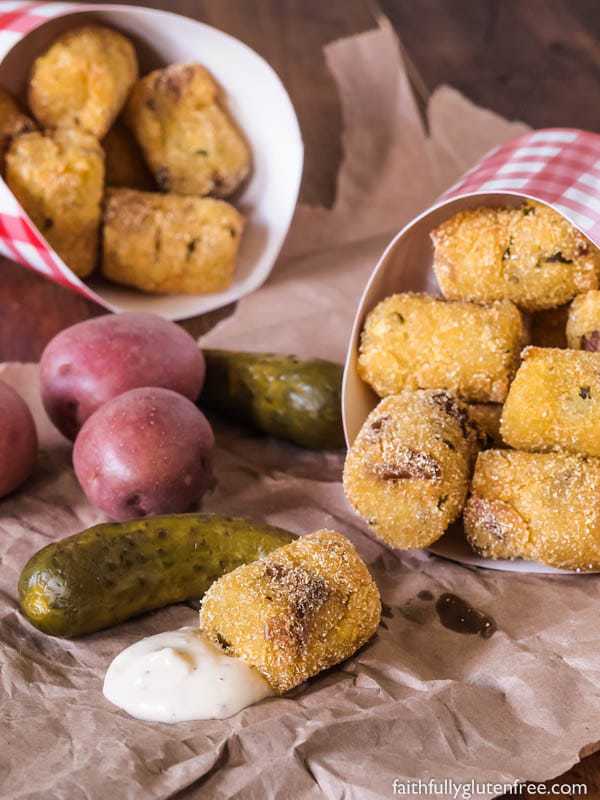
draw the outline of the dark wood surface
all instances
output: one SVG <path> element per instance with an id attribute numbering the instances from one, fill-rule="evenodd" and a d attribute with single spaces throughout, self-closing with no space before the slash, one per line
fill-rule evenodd
<path id="1" fill-rule="evenodd" d="M 509 118 L 521 119 L 533 126 L 575 126 L 600 131 L 600 5 L 597 0 L 381 0 L 380 7 L 395 25 L 411 63 L 415 86 L 422 96 L 442 82 L 451 84 L 475 101 Z M 339 105 L 333 81 L 326 69 L 321 47 L 327 42 L 373 27 L 377 7 L 373 0 L 178 0 L 157 2 L 146 0 L 137 4 L 172 10 L 205 21 L 245 41 L 271 63 L 286 84 L 299 115 L 306 147 L 305 170 L 300 200 L 330 206 L 334 199 L 335 179 L 341 155 Z M 18 266 L 0 258 L 0 360 L 36 360 L 49 339 L 63 327 L 103 312 L 100 308 Z M 589 797 L 600 797 L 600 754 L 588 757 L 560 780 L 586 783 Z M 215 320 L 214 315 L 184 323 L 190 331 L 199 334 Z"/>

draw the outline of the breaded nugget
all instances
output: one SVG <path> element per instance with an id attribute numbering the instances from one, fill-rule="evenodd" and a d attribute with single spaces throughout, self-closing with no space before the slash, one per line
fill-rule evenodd
<path id="1" fill-rule="evenodd" d="M 406 391 L 383 399 L 369 415 L 346 457 L 343 480 L 346 499 L 379 538 L 395 548 L 425 548 L 440 538 L 448 526 L 461 513 L 467 492 L 472 466 L 478 445 L 478 434 L 465 405 L 445 391 L 430 390 L 426 391 Z"/>
<path id="2" fill-rule="evenodd" d="M 465 508 L 464 520 L 467 537 L 473 548 L 485 558 L 498 559 L 522 558 L 540 561 L 551 566 L 585 571 L 600 569 L 600 460 L 562 453 L 535 454 L 508 450 L 489 450 L 480 454 L 476 463 L 471 496 Z"/>
<path id="3" fill-rule="evenodd" d="M 481 208 L 458 213 L 432 232 L 434 247 L 434 270 L 443 294 L 447 299 L 486 302 L 502 299 L 511 300 L 524 310 L 533 311 L 559 306 L 567 302 L 578 293 L 597 288 L 600 269 L 600 254 L 597 248 L 564 218 L 548 206 L 530 201 L 517 208 Z"/>
<path id="4" fill-rule="evenodd" d="M 9 93 L 0 88 L 0 171 L 3 175 L 5 166 L 5 154 L 13 139 L 18 136 L 24 133 L 30 132 L 35 130 L 35 123 L 25 114 L 21 110 L 16 102 Z"/>
<path id="5" fill-rule="evenodd" d="M 33 65 L 29 87 L 29 106 L 37 119 L 44 127 L 79 127 L 100 139 L 104 137 L 123 106 L 138 75 L 137 57 L 132 43 L 123 35 L 112 29 L 97 25 L 87 25 L 66 32 L 57 38 L 46 52 L 37 58 Z"/>
<path id="6" fill-rule="evenodd" d="M 459 302 L 450 303 L 427 295 L 405 293 L 391 296 L 379 303 L 367 317 L 361 340 L 358 367 L 359 375 L 381 396 L 397 393 L 405 388 L 427 388 L 448 389 L 466 400 L 478 402 L 503 402 L 518 364 L 520 351 L 526 340 L 526 332 L 521 314 L 512 303 L 505 301 L 486 306 Z"/>
<path id="7" fill-rule="evenodd" d="M 95 137 L 76 129 L 61 128 L 44 134 L 36 132 L 24 134 L 14 140 L 6 155 L 6 182 L 17 199 L 51 245 L 70 268 L 80 277 L 88 276 L 95 267 L 98 253 L 98 231 L 100 222 L 104 180 L 104 153 Z"/>
<path id="8" fill-rule="evenodd" d="M 153 293 L 205 293 L 225 290 L 232 282 L 243 226 L 243 218 L 235 208 L 224 201 L 208 198 L 197 198 L 142 192 L 126 189 L 112 189 L 107 192 L 102 270 L 105 277 L 115 282 Z"/>
<path id="9" fill-rule="evenodd" d="M 579 295 L 574 299 L 569 309 L 566 330 L 567 341 L 570 348 L 595 352 L 600 350 L 600 291 L 595 290 Z"/>
<path id="10" fill-rule="evenodd" d="M 504 446 L 500 432 L 500 423 L 503 405 L 498 403 L 472 403 L 467 406 L 468 414 L 477 427 L 480 433 L 483 446 L 488 447 L 494 446 L 499 447 Z"/>
<path id="11" fill-rule="evenodd" d="M 156 188 L 155 184 L 136 141 L 127 127 L 117 120 L 102 142 L 106 158 L 106 182 L 109 187 L 127 188 L 150 191 Z"/>
<path id="12" fill-rule="evenodd" d="M 323 670 L 339 663 L 353 655 L 375 632 L 380 621 L 381 605 L 378 589 L 366 566 L 349 540 L 337 532 L 321 531 L 303 537 L 274 551 L 265 558 L 238 568 L 216 581 L 204 596 L 200 613 L 200 627 L 216 645 L 258 670 L 277 693 L 286 692 Z"/>
<path id="13" fill-rule="evenodd" d="M 140 144 L 158 184 L 164 191 L 187 195 L 227 197 L 235 191 L 248 174 L 250 167 L 250 152 L 244 139 L 222 106 L 219 88 L 207 70 L 198 64 L 171 65 L 153 72 L 137 82 L 127 105 L 125 119 Z"/>
<path id="14" fill-rule="evenodd" d="M 528 451 L 549 451 L 560 450 L 592 456 L 600 456 L 600 353 L 544 348 L 528 347 L 523 354 L 523 361 L 512 384 L 502 412 L 501 425 L 501 434 L 504 441 L 513 448 Z"/>
<path id="15" fill-rule="evenodd" d="M 567 344 L 566 328 L 569 311 L 569 303 L 562 306 L 533 313 L 530 319 L 531 343 L 535 346 L 543 347 L 566 348 Z"/>

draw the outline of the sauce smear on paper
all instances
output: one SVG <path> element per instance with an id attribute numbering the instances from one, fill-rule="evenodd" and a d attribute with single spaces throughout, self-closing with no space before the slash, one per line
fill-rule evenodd
<path id="1" fill-rule="evenodd" d="M 476 610 L 464 600 L 456 595 L 449 593 L 443 593 L 436 602 L 436 608 L 441 624 L 452 631 L 469 635 L 478 635 L 485 639 L 490 638 L 497 629 L 495 621 L 490 617 Z"/>

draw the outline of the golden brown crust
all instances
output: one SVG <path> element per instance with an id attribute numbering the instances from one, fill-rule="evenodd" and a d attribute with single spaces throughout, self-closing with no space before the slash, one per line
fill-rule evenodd
<path id="1" fill-rule="evenodd" d="M 250 152 L 243 137 L 222 106 L 218 87 L 208 71 L 198 64 L 181 64 L 154 71 L 137 82 L 127 105 L 125 119 L 140 144 L 158 184 L 164 191 L 187 195 L 226 197 L 233 193 L 247 176 L 250 168 Z"/>
<path id="2" fill-rule="evenodd" d="M 521 348 L 526 340 L 526 331 L 521 314 L 511 302 L 503 301 L 487 306 L 459 302 L 451 303 L 423 294 L 404 293 L 391 296 L 379 303 L 367 317 L 361 339 L 358 367 L 359 375 L 382 397 L 405 389 L 428 388 L 446 389 L 467 400 L 478 402 L 502 402 L 506 396 L 510 382 L 518 365 Z"/>
<path id="3" fill-rule="evenodd" d="M 292 544 L 280 548 L 261 560 L 240 567 L 215 582 L 203 598 L 199 625 L 214 643 L 258 670 L 278 693 L 286 692 L 323 670 L 349 658 L 374 634 L 379 623 L 381 608 L 379 592 L 366 566 L 348 539 L 336 532 L 322 531 L 302 537 Z"/>
<path id="4" fill-rule="evenodd" d="M 123 106 L 138 74 L 137 57 L 132 43 L 117 31 L 98 25 L 87 25 L 66 32 L 55 40 L 48 50 L 36 59 L 33 65 L 29 88 L 29 106 L 37 119 L 44 127 L 77 127 L 91 133 L 100 139 L 104 137 Z"/>
<path id="5" fill-rule="evenodd" d="M 23 134 L 13 141 L 6 155 L 6 181 L 12 192 L 44 236 L 69 267 L 80 277 L 88 276 L 95 267 L 98 253 L 98 232 L 100 221 L 104 179 L 104 153 L 94 136 L 75 129 L 64 128 L 44 134 L 36 132 Z"/>
<path id="6" fill-rule="evenodd" d="M 231 283 L 243 228 L 243 218 L 234 207 L 223 201 L 207 198 L 196 198 L 135 191 L 126 189 L 110 189 L 107 194 L 104 231 L 103 274 L 112 281 L 153 293 L 204 293 L 225 290 Z"/>
<path id="7" fill-rule="evenodd" d="M 0 172 L 4 175 L 5 163 L 5 154 L 13 139 L 22 134 L 34 131 L 36 127 L 34 122 L 24 113 L 21 110 L 19 106 L 9 93 L 0 88 Z"/>
<path id="8" fill-rule="evenodd" d="M 570 348 L 594 352 L 600 351 L 600 291 L 590 291 L 575 297 L 569 309 L 566 330 L 567 341 Z"/>
<path id="9" fill-rule="evenodd" d="M 106 182 L 108 187 L 137 189 L 143 191 L 153 191 L 156 187 L 154 181 L 135 139 L 129 130 L 121 121 L 117 120 L 102 142 L 106 160 Z"/>
<path id="10" fill-rule="evenodd" d="M 600 269 L 600 254 L 597 248 L 562 216 L 548 206 L 530 201 L 517 208 L 481 208 L 458 213 L 446 221 L 431 233 L 434 245 L 434 270 L 443 294 L 447 299 L 486 302 L 502 299 L 511 300 L 524 310 L 533 311 L 563 305 L 580 292 L 597 288 Z"/>

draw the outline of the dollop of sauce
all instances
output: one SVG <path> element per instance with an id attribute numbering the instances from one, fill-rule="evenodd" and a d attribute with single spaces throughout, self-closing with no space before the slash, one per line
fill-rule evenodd
<path id="1" fill-rule="evenodd" d="M 187 627 L 148 637 L 132 645 L 117 655 L 107 670 L 104 682 L 103 693 L 107 699 L 137 719 L 170 723 L 203 719 L 223 719 L 231 716 L 246 707 L 274 694 L 266 680 L 255 670 L 237 658 L 227 656 L 210 642 L 198 628 Z"/>

